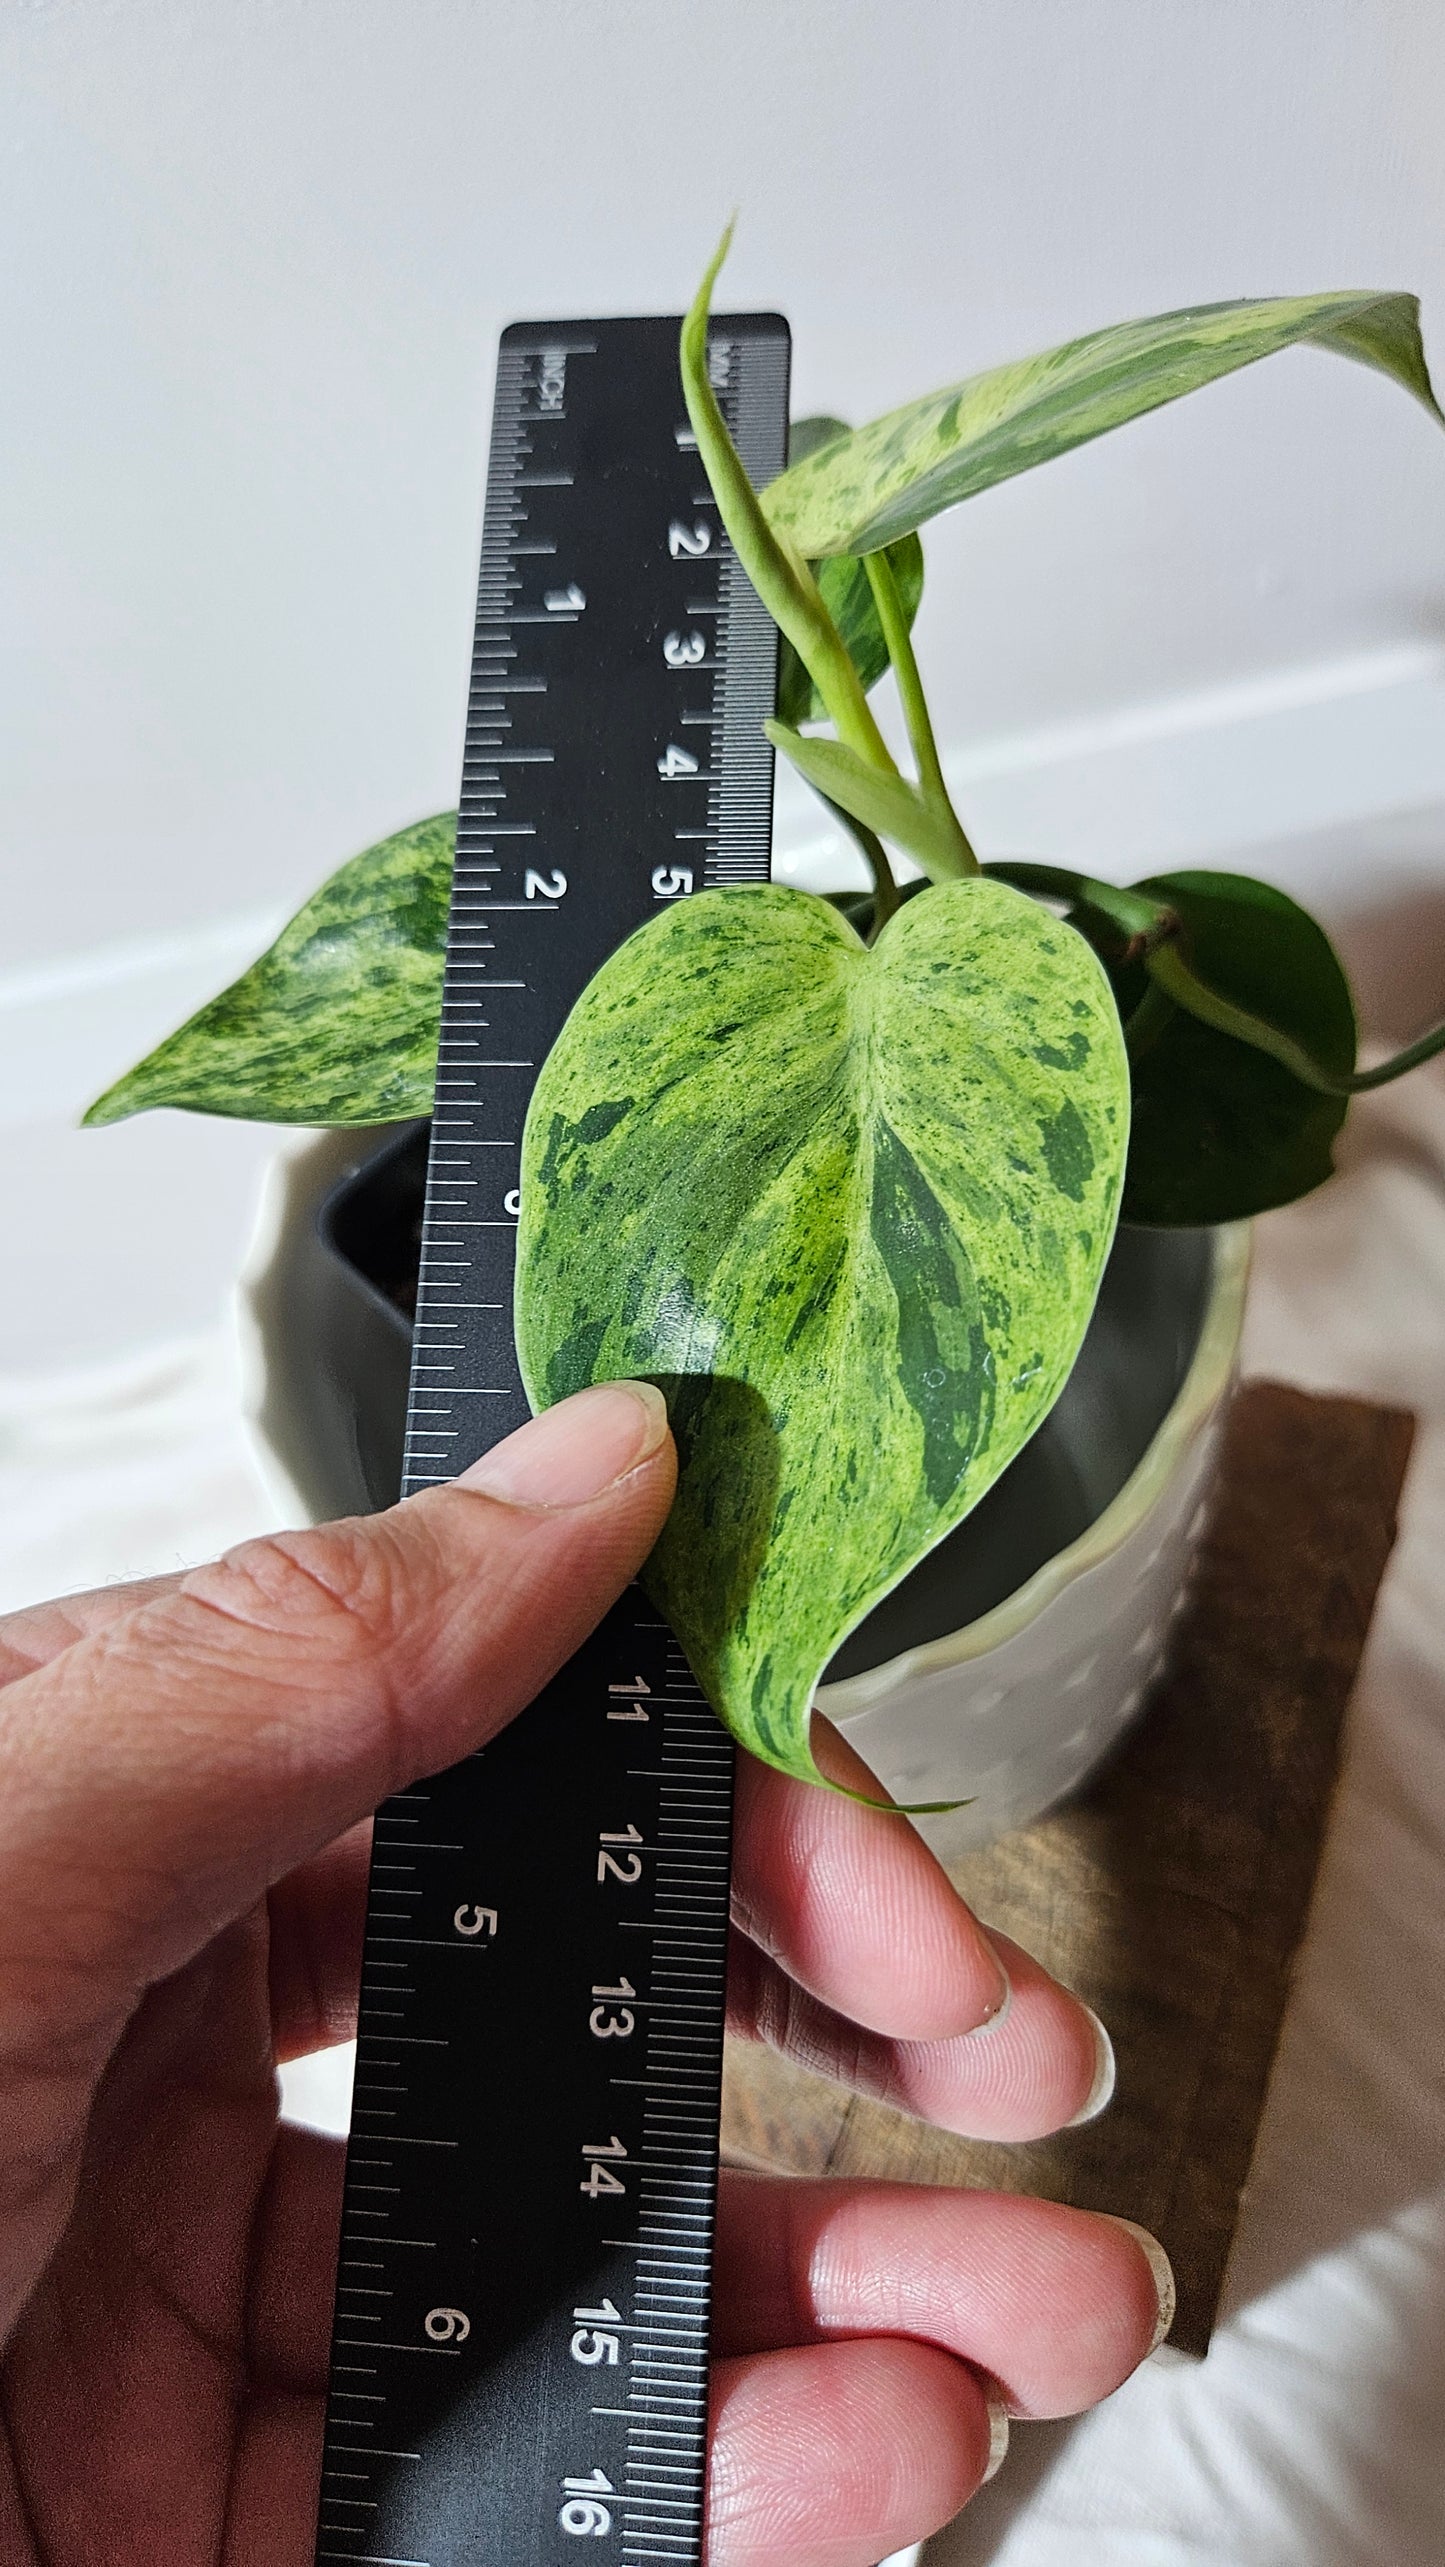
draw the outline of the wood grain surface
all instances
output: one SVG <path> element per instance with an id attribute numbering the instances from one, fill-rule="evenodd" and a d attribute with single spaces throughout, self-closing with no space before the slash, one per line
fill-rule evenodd
<path id="1" fill-rule="evenodd" d="M 1078 1797 L 1040 1822 L 954 1865 L 952 1876 L 981 1917 L 1027 1946 L 1103 2015 L 1115 2042 L 1119 2077 L 1113 2105 L 1095 2124 L 1018 2147 L 964 2140 L 928 2128 L 751 2046 L 730 2043 L 725 2078 L 722 2150 L 732 2161 L 801 2173 L 861 2174 L 1034 2193 L 1139 2219 L 1164 2240 L 1180 2293 L 1172 2343 L 1200 2355 L 1208 2344 L 1329 1813 L 1345 1711 L 1390 1548 L 1414 1427 L 1407 1412 L 1255 1381 L 1238 1392 L 1227 1424 L 1217 1497 L 1168 1671 L 1123 1746 Z"/>

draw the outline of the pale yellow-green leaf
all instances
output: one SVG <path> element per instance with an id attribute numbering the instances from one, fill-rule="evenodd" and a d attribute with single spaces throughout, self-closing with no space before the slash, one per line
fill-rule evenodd
<path id="1" fill-rule="evenodd" d="M 1420 337 L 1418 298 L 1402 292 L 1358 292 L 1217 303 L 1123 323 L 951 385 L 821 446 L 784 471 L 763 494 L 768 521 L 808 558 L 868 552 L 896 540 L 958 502 L 1284 348 L 1307 344 L 1352 358 L 1396 380 L 1441 420 Z"/>
<path id="2" fill-rule="evenodd" d="M 767 738 L 815 790 L 874 832 L 915 857 L 937 878 L 960 872 L 956 841 L 947 818 L 932 807 L 912 782 L 866 763 L 842 742 L 810 734 L 801 734 L 774 720 L 763 724 Z"/>

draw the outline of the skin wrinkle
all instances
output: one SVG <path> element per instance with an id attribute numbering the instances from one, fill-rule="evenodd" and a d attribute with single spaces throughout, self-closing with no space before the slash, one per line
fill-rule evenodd
<path id="1" fill-rule="evenodd" d="M 6 2263 L 16 2262 L 20 2269 L 14 2276 L 5 2271 L 0 2309 L 0 2370 L 15 2325 L 24 2311 L 38 2248 L 46 2252 L 72 2211 L 83 2159 L 83 2147 L 74 2139 L 58 2151 L 47 2181 L 12 2183 L 7 2167 L 6 2202 L 14 2206 L 10 2223 L 19 2233 L 7 2241 Z"/>
<path id="2" fill-rule="evenodd" d="M 443 1678 L 458 1647 L 455 1566 L 432 1521 L 419 1513 L 408 1521 L 405 1554 L 390 1530 L 374 1543 L 358 1526 L 268 1536 L 242 1546 L 212 1570 L 192 1573 L 182 1591 L 186 1600 L 235 1622 L 262 1640 L 279 1640 L 289 1663 L 299 1634 L 287 1615 L 295 1592 L 310 1592 L 333 1610 L 305 1633 L 329 1669 L 334 1659 L 328 1638 L 340 1630 L 345 1644 L 334 1654 L 338 1680 L 360 1666 L 376 1687 L 384 1741 L 379 1758 L 389 1778 L 407 1764 L 413 1701 L 419 1680 Z M 495 1560 L 478 1564 L 488 1613 L 503 1619 L 536 1581 L 535 1567 Z M 271 1601 L 272 1589 L 260 1572 L 267 1558 L 286 1564 L 275 1589 L 280 1609 L 249 1615 L 225 1593 L 206 1593 L 201 1578 L 253 1579 L 258 1593 Z M 493 1508 L 499 1503 L 477 1492 L 450 1489 L 440 1495 L 451 1502 Z M 315 1680 L 309 1673 L 295 1680 L 303 1708 L 314 1702 Z M 476 1588 L 460 1608 L 468 1621 L 476 1613 Z M 420 1671 L 417 1656 L 418 1633 L 426 1635 Z M 414 1576 L 414 1554 L 426 1569 L 424 1578 Z"/>
<path id="3" fill-rule="evenodd" d="M 847 1975 L 849 2012 L 856 2018 L 886 2027 L 891 2037 L 952 2038 L 996 2018 L 1005 1992 L 997 1952 L 912 1831 L 876 1811 L 825 1804 L 810 1787 L 745 1766 L 742 1787 L 748 1820 L 734 1872 L 735 1894 L 745 1915 L 750 1908 L 753 1870 L 797 1883 L 796 1895 L 787 1912 L 787 1951 L 763 1936 L 754 1937 L 828 2005 Z M 811 1743 L 821 1769 L 833 1780 L 866 1792 L 874 1790 L 873 1776 L 830 1723 L 815 1714 Z"/>
<path id="4" fill-rule="evenodd" d="M 40 2539 L 25 2485 L 22 2461 L 12 2432 L 9 2408 L 9 2393 L 2 2366 L 0 2368 L 0 2435 L 3 2439 L 8 2481 L 29 2550 L 29 2558 L 24 2567 L 50 2567 Z M 22 2563 L 16 2560 L 15 2567 L 22 2567 Z"/>
<path id="5" fill-rule="evenodd" d="M 323 2392 L 300 2394 L 271 2386 L 258 2386 L 248 2394 L 242 2409 L 238 2434 L 238 2465 L 230 2485 L 220 2548 L 221 2567 L 276 2567 L 278 2535 L 263 2526 L 258 2540 L 255 2524 L 244 2521 L 244 2508 L 257 2500 L 258 2480 L 263 2480 L 262 2499 L 275 2505 L 283 2538 L 296 2514 L 315 2503 L 311 2470 L 303 2472 L 295 2507 L 280 2511 L 297 2478 L 296 2449 L 313 2442 L 319 2450 L 325 2401 Z M 276 2506 L 278 2472 L 282 2475 L 284 2491 Z"/>
<path id="6" fill-rule="evenodd" d="M 280 1534 L 243 1546 L 220 1565 L 223 1577 L 241 1589 L 235 1602 L 226 1592 L 207 1594 L 194 1579 L 186 1581 L 186 1600 L 237 1623 L 264 1639 L 280 1638 L 290 1656 L 296 1638 L 288 1617 L 296 1592 L 310 1592 L 331 1609 L 321 1626 L 308 1634 L 313 1643 L 329 1643 L 338 1629 L 344 1637 L 340 1652 L 324 1647 L 325 1658 L 337 1658 L 339 1679 L 344 1681 L 356 1666 L 364 1668 L 374 1689 L 372 1712 L 381 1730 L 381 1762 L 393 1774 L 404 1764 L 407 1713 L 393 1661 L 407 1622 L 406 1604 L 398 1605 L 405 1571 L 389 1541 L 370 1558 L 370 1547 L 340 1538 L 330 1529 L 322 1533 Z M 285 1562 L 285 1575 L 277 1582 L 280 1610 L 274 1622 L 242 1611 L 246 1580 L 270 1603 L 270 1588 L 259 1572 L 265 1560 Z M 432 1595 L 409 1598 L 413 1615 L 421 1604 L 423 1629 Z M 434 1541 L 429 1543 L 432 1592 L 439 1583 Z M 303 1707 L 315 1691 L 304 1677 L 297 1684 Z M 380 1600 L 372 1591 L 380 1573 Z"/>
<path id="7" fill-rule="evenodd" d="M 106 2313 L 113 2318 L 115 2342 L 126 2352 L 128 2320 L 131 2332 L 140 2334 L 139 2313 L 130 2308 L 131 2291 L 126 2287 L 138 2273 L 151 2311 L 170 2321 L 189 2349 L 198 2350 L 214 2372 L 215 2404 L 232 2415 L 232 2431 L 221 2436 L 233 2460 L 242 2368 L 236 2345 L 211 2341 L 190 2312 L 135 2260 L 117 2272 L 114 2286 L 109 2288 L 105 2258 L 93 2258 L 98 2296 L 115 2304 Z M 76 2379 L 83 2379 L 94 2366 L 94 2347 L 100 2332 L 89 2307 L 74 2309 L 63 2285 L 54 2285 L 39 2295 L 43 2304 L 47 2296 L 58 2326 L 67 2344 L 67 2365 Z M 194 2383 L 187 2381 L 187 2421 L 193 2422 L 199 2400 Z M 164 2363 L 164 2344 L 152 2348 L 151 2360 Z M 117 2437 L 114 2419 L 106 2415 L 109 2439 Z M 57 2552 L 57 2567 L 73 2567 L 70 2559 Z M 32 2499 L 39 2519 L 39 2488 L 33 2488 Z M 129 2456 L 146 2466 L 146 2455 L 136 2451 Z"/>
<path id="8" fill-rule="evenodd" d="M 930 2346 L 866 2339 L 765 2356 L 753 2375 L 733 2387 L 742 2365 L 721 2363 L 715 2413 L 725 2416 L 734 2400 L 745 2413 L 759 2405 L 764 2378 L 771 2413 L 746 2419 L 761 2435 L 773 2465 L 769 2472 L 738 2470 L 720 2490 L 710 2567 L 772 2567 L 783 2557 L 867 2567 L 871 2551 L 863 2537 L 821 2537 L 796 2457 L 801 2448 L 845 2515 L 868 2522 L 892 2544 L 942 2526 L 973 2493 L 987 2463 L 988 2425 L 982 2392 L 964 2366 Z M 844 2408 L 836 2387 L 846 2377 L 851 2393 Z"/>
<path id="9" fill-rule="evenodd" d="M 874 2091 L 867 2069 L 873 2037 L 823 2005 L 775 1963 L 757 1954 L 749 1965 L 736 2001 L 729 1978 L 729 2014 L 735 2028 L 804 2068 L 865 2093 Z"/>
<path id="10" fill-rule="evenodd" d="M 360 1969 L 372 1832 L 366 1821 L 269 1892 L 271 2020 L 277 2059 L 282 2060 L 350 2039 L 355 2030 Z"/>
<path id="11" fill-rule="evenodd" d="M 286 2267 L 284 2286 L 277 2290 L 273 2271 L 268 2290 L 262 2276 L 303 2228 L 330 2236 L 340 2215 L 346 2144 L 322 2133 L 287 2125 L 280 2130 L 257 2205 L 254 2255 L 244 2319 L 248 2369 L 253 2386 L 304 2396 L 324 2395 L 329 2380 L 331 2303 L 329 2292 L 306 2309 L 297 2291 L 294 2257 Z"/>
<path id="12" fill-rule="evenodd" d="M 1018 1948 L 999 1937 L 1014 1980 L 1016 2003 L 995 2029 L 927 2042 L 877 2034 L 831 2008 L 754 1949 L 730 1980 L 730 2005 L 736 2025 L 806 2067 L 906 2114 L 967 2136 L 1030 2139 L 1065 2124 L 1090 2091 L 1097 2063 L 1092 2027 L 1075 2000 Z"/>
<path id="13" fill-rule="evenodd" d="M 192 1609 L 208 1621 L 214 1611 L 285 1650 L 286 1664 L 265 1667 L 269 1697 L 290 1696 L 294 1707 L 279 1727 L 283 1738 L 305 1736 L 306 1714 L 314 1716 L 318 1693 L 345 1695 L 349 1730 L 318 1757 L 314 1736 L 290 1770 L 278 1766 L 274 1745 L 250 1722 L 235 1732 L 235 1752 L 258 1798 L 257 1824 L 265 1825 L 264 1800 L 294 1809 L 298 1774 L 304 1774 L 313 1793 L 326 1789 L 326 1768 L 336 1755 L 356 1756 L 356 1731 L 367 1720 L 381 1730 L 370 1750 L 377 1768 L 374 1797 L 379 1800 L 408 1767 L 408 1743 L 414 1729 L 418 1669 L 414 1646 L 403 1669 L 396 1564 L 388 1559 L 381 1611 L 373 1599 L 358 1596 L 349 1556 L 358 1548 L 351 1532 L 332 1554 L 342 1564 L 329 1575 L 316 1570 L 313 1555 L 326 1537 L 310 1534 L 246 1545 L 213 1571 L 193 1573 L 179 1594 L 96 1635 L 86 1646 L 93 1655 L 86 1690 L 98 1704 L 116 1684 L 127 1683 L 136 1656 L 154 1636 L 151 1613 L 182 1617 L 181 1641 L 193 1645 L 195 1634 L 188 1626 Z M 300 1677 L 293 1673 L 294 1650 L 288 1642 L 284 1610 L 298 1590 L 290 1583 L 293 1570 L 300 1573 L 302 1598 L 322 1597 L 337 1607 L 336 1620 L 328 1613 L 319 1633 L 323 1644 L 339 1629 L 348 1635 L 344 1649 L 320 1645 L 314 1613 L 303 1611 L 313 1662 Z M 231 1615 L 223 1581 L 249 1577 L 261 1560 L 284 1561 L 284 1577 L 266 1614 Z M 212 1868 L 192 1860 L 185 1878 L 194 1906 L 193 1924 L 203 1924 L 230 1869 L 231 1846 L 225 1841 Z M 538 1582 L 539 1570 L 525 1568 L 506 1580 L 493 1580 L 490 1612 L 513 1612 Z M 423 1589 L 439 1590 L 444 1556 L 428 1526 L 407 1528 L 424 1532 L 427 1572 Z M 194 1672 L 203 1686 L 209 1673 L 227 1674 L 227 1650 L 213 1651 L 207 1642 Z M 427 1655 L 444 1661 L 456 1653 L 456 1635 L 443 1629 L 441 1648 L 432 1640 Z M 222 1742 L 215 1722 L 200 1729 L 219 1763 Z M 471 1493 L 457 1493 L 468 1506 L 497 1504 Z M 198 1589 L 203 1576 L 221 1585 L 221 1595 Z M 425 1592 L 411 1607 L 424 1614 L 429 1598 Z M 268 1743 L 270 1771 L 257 1772 Z M 151 1894 L 174 1885 L 164 1880 L 150 1883 Z M 23 1693 L 45 1671 L 10 1690 Z M 144 1904 L 145 1882 L 137 1880 L 138 1903 Z M 439 1672 L 423 1665 L 421 1683 Z M 139 1961 L 141 1971 L 153 1967 L 154 1955 Z M 294 1556 L 303 1544 L 313 1559 Z M 256 1581 L 258 1593 L 267 1593 L 264 1579 Z M 170 1921 L 179 1922 L 173 1900 Z"/>

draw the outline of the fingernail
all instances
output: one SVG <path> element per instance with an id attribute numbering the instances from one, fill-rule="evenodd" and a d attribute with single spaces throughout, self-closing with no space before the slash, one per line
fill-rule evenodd
<path id="1" fill-rule="evenodd" d="M 1158 2301 L 1158 2314 L 1148 2350 L 1149 2355 L 1163 2343 L 1171 2328 L 1176 2310 L 1176 2287 L 1170 2260 L 1164 2248 L 1151 2232 L 1136 2222 L 1115 2214 L 1105 2214 L 1134 2238 L 1145 2255 L 1154 2280 Z"/>
<path id="2" fill-rule="evenodd" d="M 996 2031 L 1008 2016 L 1013 2000 L 1013 1986 L 1002 1959 L 985 1931 L 982 1938 L 983 1948 L 992 1962 L 996 1976 L 996 1988 L 990 1993 L 983 2014 L 967 2028 L 967 2037 L 976 2038 Z"/>
<path id="3" fill-rule="evenodd" d="M 1096 2063 L 1094 2078 L 1084 2102 L 1065 2127 L 1074 2128 L 1090 2122 L 1102 2114 L 1114 2095 L 1116 2080 L 1116 2058 L 1111 2038 L 1106 2027 L 1092 2009 L 1085 2007 L 1095 2038 Z"/>
<path id="4" fill-rule="evenodd" d="M 987 2396 L 989 2424 L 989 2456 L 980 2484 L 986 2484 L 995 2476 L 1002 2465 L 1008 2451 L 1010 2434 L 1010 2418 L 1002 2398 L 992 2391 Z"/>
<path id="5" fill-rule="evenodd" d="M 667 1406 L 662 1394 L 648 1381 L 596 1384 L 543 1411 L 461 1474 L 458 1485 L 520 1507 L 563 1510 L 583 1504 L 606 1491 L 659 1449 L 668 1431 Z"/>

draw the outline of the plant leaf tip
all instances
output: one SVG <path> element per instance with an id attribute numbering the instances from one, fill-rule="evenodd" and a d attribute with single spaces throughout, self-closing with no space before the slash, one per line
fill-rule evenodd
<path id="1" fill-rule="evenodd" d="M 126 1118 L 132 1109 L 123 1101 L 123 1091 L 127 1082 L 123 1080 L 102 1091 L 86 1108 L 78 1119 L 77 1128 L 100 1128 Z"/>
<path id="2" fill-rule="evenodd" d="M 689 309 L 684 327 L 685 335 L 706 327 L 714 286 L 731 250 L 739 212 L 735 208 L 726 224 Z"/>

